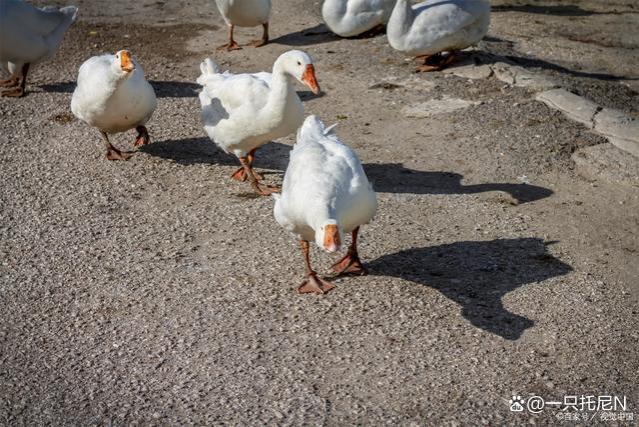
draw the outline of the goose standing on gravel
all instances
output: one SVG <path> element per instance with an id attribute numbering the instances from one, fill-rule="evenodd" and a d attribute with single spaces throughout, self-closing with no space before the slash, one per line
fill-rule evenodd
<path id="1" fill-rule="evenodd" d="M 0 80 L 0 87 L 8 89 L 2 91 L 2 96 L 19 97 L 24 96 L 26 85 L 27 75 L 31 66 L 53 56 L 61 42 L 67 29 L 74 22 L 78 9 L 74 6 L 59 8 L 51 6 L 43 8 L 37 8 L 28 3 L 17 0 L 0 0 L 0 66 L 10 73 L 10 79 Z"/>
<path id="2" fill-rule="evenodd" d="M 324 21 L 330 30 L 341 37 L 350 37 L 358 35 L 377 27 L 375 26 L 386 24 L 389 18 L 396 0 L 325 0 L 322 7 L 322 14 Z"/>
<path id="3" fill-rule="evenodd" d="M 487 33 L 490 22 L 490 0 L 430 0 L 411 6 L 409 0 L 397 0 L 387 26 L 387 34 L 390 45 L 395 49 L 414 56 L 426 58 L 424 64 L 417 69 L 418 72 L 423 72 L 439 70 L 453 62 L 455 51 L 463 49 L 479 42 Z M 442 56 L 441 52 L 450 52 L 446 57 Z"/>
<path id="4" fill-rule="evenodd" d="M 309 256 L 309 242 L 315 241 L 318 246 L 329 252 L 336 252 L 340 248 L 344 233 L 352 233 L 352 242 L 345 256 L 333 265 L 333 270 L 339 274 L 345 273 L 366 274 L 358 256 L 357 241 L 359 227 L 372 219 L 377 209 L 376 196 L 357 156 L 349 147 L 344 144 L 315 116 L 309 116 L 299 130 L 297 136 L 297 141 L 291 152 L 289 164 L 286 171 L 281 195 L 274 193 L 275 200 L 274 215 L 277 222 L 283 227 L 299 237 L 306 267 L 306 278 L 298 288 L 298 293 L 326 293 L 335 286 L 320 278 L 311 266 Z"/>
<path id="5" fill-rule="evenodd" d="M 216 63 L 210 57 L 201 63 L 201 76 L 196 80 L 203 88 L 199 95 L 202 108 L 202 118 L 205 130 L 210 138 L 226 152 L 237 156 L 242 166 L 230 177 L 240 181 L 249 180 L 254 190 L 261 195 L 266 195 L 279 190 L 260 184 L 261 177 L 252 169 L 254 154 L 259 147 L 274 139 L 284 137 L 296 131 L 303 121 L 304 115 L 304 108 L 294 88 L 295 79 L 306 85 L 317 95 L 320 89 L 316 79 L 314 67 L 311 57 L 303 51 L 293 50 L 280 55 L 274 63 L 272 73 L 241 74 L 221 73 Z"/>
<path id="6" fill-rule="evenodd" d="M 135 128 L 138 133 L 134 146 L 147 144 L 151 141 L 145 125 L 152 115 L 157 105 L 156 96 L 152 87 L 145 78 L 143 70 L 128 50 L 121 50 L 114 54 L 109 54 L 93 57 L 84 62 L 80 68 L 76 88 L 72 96 L 71 109 L 75 116 L 93 127 L 99 129 L 106 145 L 107 151 L 106 157 L 110 160 L 128 160 L 131 156 L 131 152 L 123 152 L 114 147 L 109 141 L 108 134 L 122 132 Z"/>
<path id="7" fill-rule="evenodd" d="M 218 50 L 226 49 L 228 51 L 240 49 L 242 48 L 234 41 L 233 34 L 235 26 L 246 27 L 254 27 L 260 25 L 263 27 L 263 34 L 262 38 L 251 42 L 250 46 L 259 47 L 267 44 L 269 40 L 269 36 L 268 32 L 271 7 L 271 0 L 215 0 L 218 9 L 229 28 L 229 41 L 228 43 L 218 47 Z"/>

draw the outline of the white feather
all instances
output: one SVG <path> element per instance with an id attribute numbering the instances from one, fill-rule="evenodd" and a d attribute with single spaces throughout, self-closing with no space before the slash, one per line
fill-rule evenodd
<path id="1" fill-rule="evenodd" d="M 325 0 L 322 7 L 322 14 L 324 21 L 331 31 L 343 37 L 352 37 L 363 33 L 381 24 L 385 24 L 388 20 L 394 6 L 395 0 Z"/>
<path id="2" fill-rule="evenodd" d="M 196 81 L 204 87 L 199 96 L 201 104 L 204 129 L 212 140 L 225 151 L 232 153 L 239 157 L 245 156 L 248 152 L 272 140 L 286 136 L 294 132 L 301 125 L 304 115 L 304 108 L 293 86 L 294 79 L 300 80 L 307 65 L 312 65 L 312 59 L 304 52 L 294 50 L 282 54 L 275 62 L 272 73 L 262 72 L 251 74 L 234 74 L 227 72 L 221 73 L 219 68 L 212 59 L 206 59 L 200 66 L 202 73 Z"/>
<path id="3" fill-rule="evenodd" d="M 71 109 L 75 116 L 92 126 L 108 133 L 124 132 L 139 125 L 144 125 L 151 117 L 157 105 L 155 93 L 152 87 L 146 80 L 142 69 L 134 58 L 135 69 L 127 74 L 119 72 L 115 55 L 109 54 L 93 57 L 84 62 L 80 68 L 76 88 L 72 96 Z"/>
<path id="4" fill-rule="evenodd" d="M 393 48 L 410 55 L 431 55 L 446 51 L 460 50 L 478 43 L 487 33 L 490 22 L 490 0 L 430 0 L 411 6 L 409 0 L 397 0 L 387 26 L 387 32 L 389 43 Z"/>
<path id="5" fill-rule="evenodd" d="M 324 133 L 324 135 L 334 134 L 333 129 L 337 127 L 338 123 L 336 123 L 332 125 L 325 128 Z"/>
<path id="6" fill-rule="evenodd" d="M 275 197 L 274 217 L 282 227 L 308 241 L 315 241 L 321 246 L 323 240 L 317 241 L 316 237 L 323 224 L 337 222 L 340 232 L 349 233 L 359 226 L 368 223 L 374 216 L 377 206 L 376 195 L 369 182 L 357 155 L 334 134 L 327 134 L 327 129 L 316 116 L 308 116 L 297 134 L 297 142 L 291 152 L 290 159 L 285 175 L 281 195 Z"/>
<path id="7" fill-rule="evenodd" d="M 271 0 L 214 0 L 220 13 L 227 24 L 243 27 L 252 27 L 267 23 L 269 19 L 271 8 Z"/>

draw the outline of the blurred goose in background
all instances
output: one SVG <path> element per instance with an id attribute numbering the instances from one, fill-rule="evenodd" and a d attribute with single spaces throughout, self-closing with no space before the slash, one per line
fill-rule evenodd
<path id="1" fill-rule="evenodd" d="M 350 37 L 358 35 L 377 27 L 375 26 L 386 24 L 391 14 L 395 0 L 325 0 L 322 7 L 322 14 L 324 21 L 330 30 L 341 37 Z"/>
<path id="2" fill-rule="evenodd" d="M 490 22 L 490 0 L 430 0 L 411 6 L 409 0 L 397 0 L 387 26 L 387 34 L 390 45 L 395 49 L 417 57 L 425 57 L 424 65 L 418 67 L 417 72 L 440 70 L 454 61 L 454 52 L 478 43 L 487 33 Z M 450 52 L 446 57 L 442 56 L 441 52 Z"/>
<path id="3" fill-rule="evenodd" d="M 0 66 L 10 74 L 10 79 L 0 80 L 0 86 L 8 89 L 2 91 L 2 96 L 19 97 L 24 95 L 26 86 L 27 75 L 30 67 L 52 56 L 56 51 L 70 25 L 74 22 L 78 9 L 74 5 L 61 8 L 50 6 L 42 8 L 37 8 L 30 4 L 19 0 L 0 0 Z"/>
<path id="4" fill-rule="evenodd" d="M 131 156 L 131 152 L 123 152 L 114 147 L 109 141 L 108 134 L 122 132 L 135 128 L 138 133 L 134 146 L 147 144 L 151 141 L 145 125 L 151 117 L 157 105 L 156 96 L 152 87 L 145 78 L 143 70 L 128 50 L 122 50 L 114 54 L 109 54 L 93 57 L 84 62 L 80 68 L 76 88 L 72 96 L 71 109 L 74 115 L 91 126 L 99 129 L 103 137 L 107 150 L 106 158 L 110 160 L 128 160 Z"/>
<path id="5" fill-rule="evenodd" d="M 233 174 L 231 178 L 241 181 L 249 180 L 254 190 L 261 195 L 268 195 L 277 189 L 260 184 L 261 177 L 252 169 L 254 154 L 259 147 L 274 139 L 284 137 L 296 131 L 303 121 L 304 107 L 294 88 L 295 80 L 307 85 L 315 95 L 320 91 L 311 57 L 303 51 L 291 50 L 279 56 L 273 66 L 272 73 L 238 74 L 222 73 L 216 63 L 209 58 L 201 63 L 201 74 L 197 81 L 204 88 L 199 95 L 202 108 L 202 118 L 205 130 L 211 139 L 226 152 L 237 156 L 242 166 Z"/>
<path id="6" fill-rule="evenodd" d="M 226 49 L 228 51 L 240 49 L 242 48 L 234 41 L 233 34 L 235 26 L 246 27 L 252 27 L 262 25 L 263 29 L 263 34 L 262 38 L 251 42 L 250 45 L 257 47 L 263 46 L 268 43 L 269 39 L 268 28 L 269 30 L 269 19 L 271 8 L 271 0 L 215 0 L 218 9 L 229 28 L 229 42 L 219 47 L 218 50 Z"/>
<path id="7" fill-rule="evenodd" d="M 356 154 L 332 133 L 332 127 L 327 128 L 316 116 L 308 116 L 299 130 L 297 136 L 297 141 L 293 148 L 285 175 L 281 194 L 274 194 L 275 199 L 274 214 L 276 221 L 287 230 L 299 236 L 306 267 L 306 278 L 298 288 L 298 293 L 326 293 L 335 286 L 320 278 L 311 266 L 309 256 L 309 242 L 313 241 L 321 248 L 331 253 L 339 250 L 345 233 L 352 233 L 352 242 L 345 256 L 333 265 L 333 270 L 339 274 L 345 273 L 362 274 L 366 273 L 358 256 L 357 245 L 357 238 L 360 226 L 369 222 L 375 214 L 377 207 L 376 195 L 368 179 Z"/>

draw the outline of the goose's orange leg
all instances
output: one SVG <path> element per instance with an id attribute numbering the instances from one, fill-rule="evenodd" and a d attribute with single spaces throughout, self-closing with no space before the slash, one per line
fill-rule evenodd
<path id="1" fill-rule="evenodd" d="M 415 59 L 424 58 L 424 62 L 422 66 L 417 67 L 416 72 L 424 72 L 439 71 L 445 68 L 457 60 L 456 52 L 453 51 L 444 57 L 440 54 L 432 55 L 423 55 L 415 57 Z"/>
<path id="2" fill-rule="evenodd" d="M 134 145 L 135 146 L 137 147 L 142 145 L 146 145 L 150 143 L 150 137 L 147 128 L 141 125 L 136 127 L 136 131 L 138 132 Z"/>
<path id="3" fill-rule="evenodd" d="M 20 81 L 19 77 L 13 76 L 12 76 L 8 79 L 4 80 L 0 80 L 0 87 L 9 88 L 13 88 L 19 85 Z"/>
<path id="4" fill-rule="evenodd" d="M 127 151 L 122 151 L 113 146 L 109 141 L 108 136 L 105 132 L 101 131 L 105 145 L 107 150 L 106 157 L 109 160 L 127 160 L 132 157 L 132 153 Z"/>
<path id="5" fill-rule="evenodd" d="M 306 269 L 306 276 L 303 282 L 298 288 L 298 293 L 306 293 L 325 294 L 335 287 L 334 285 L 320 278 L 312 268 L 310 263 L 309 246 L 309 242 L 305 240 L 300 241 L 302 252 L 303 252 Z"/>
<path id="6" fill-rule="evenodd" d="M 258 180 L 253 172 L 251 167 L 248 162 L 248 157 L 240 157 L 239 159 L 241 164 L 244 169 L 244 173 L 246 177 L 250 182 L 252 187 L 257 194 L 265 196 L 269 195 L 273 193 L 280 192 L 280 188 L 260 184 L 259 180 Z"/>
<path id="7" fill-rule="evenodd" d="M 248 153 L 247 158 L 247 162 L 250 168 L 251 173 L 256 180 L 259 181 L 264 179 L 263 176 L 256 172 L 255 171 L 252 166 L 254 160 L 255 154 L 258 148 L 255 148 Z M 235 171 L 231 176 L 232 179 L 243 182 L 246 181 L 247 177 L 244 167 L 241 167 Z"/>
<path id="8" fill-rule="evenodd" d="M 363 275 L 367 274 L 367 270 L 363 266 L 358 256 L 357 245 L 357 239 L 359 228 L 359 226 L 352 231 L 352 242 L 348 249 L 346 255 L 332 266 L 332 269 L 339 275 L 348 273 L 358 275 Z"/>
<path id="9" fill-rule="evenodd" d="M 29 70 L 30 64 L 28 63 L 23 65 L 22 70 L 22 74 L 20 84 L 9 88 L 9 89 L 2 91 L 1 95 L 4 97 L 21 97 L 25 94 L 27 75 Z"/>
<path id="10" fill-rule="evenodd" d="M 269 40 L 269 26 L 268 22 L 263 24 L 262 23 L 263 29 L 263 34 L 261 39 L 255 40 L 249 43 L 249 45 L 256 47 L 260 47 L 265 45 L 268 44 Z"/>
<path id="11" fill-rule="evenodd" d="M 218 51 L 223 50 L 229 51 L 242 49 L 234 40 L 233 34 L 234 30 L 234 25 L 230 25 L 229 28 L 229 42 L 218 47 L 217 48 Z"/>

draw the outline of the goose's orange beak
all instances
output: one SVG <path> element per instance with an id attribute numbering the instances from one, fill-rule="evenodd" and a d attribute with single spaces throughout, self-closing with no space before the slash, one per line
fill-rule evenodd
<path id="1" fill-rule="evenodd" d="M 121 51 L 120 54 L 121 69 L 127 73 L 132 71 L 136 68 L 131 58 L 131 56 L 130 52 L 126 51 Z"/>
<path id="2" fill-rule="evenodd" d="M 341 243 L 339 233 L 337 226 L 338 225 L 330 224 L 325 226 L 324 240 L 323 245 L 325 249 L 329 252 L 335 252 L 340 249 Z"/>
<path id="3" fill-rule="evenodd" d="M 301 79 L 311 90 L 316 95 L 320 93 L 320 88 L 316 79 L 314 67 L 312 64 L 307 64 Z"/>

